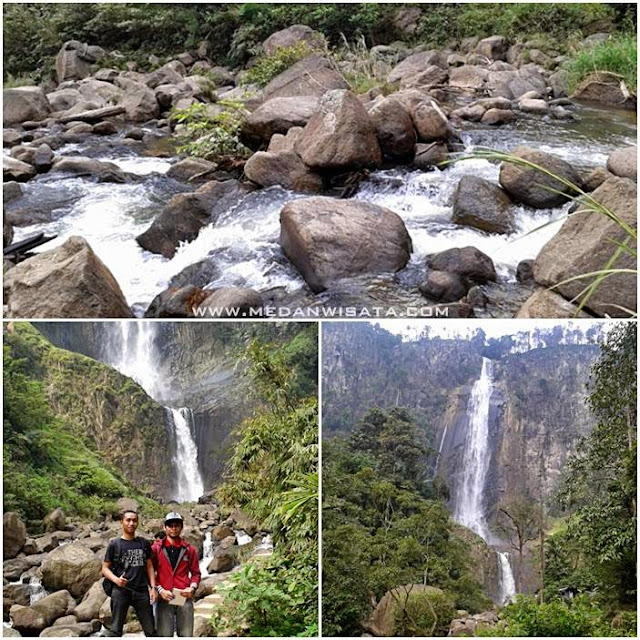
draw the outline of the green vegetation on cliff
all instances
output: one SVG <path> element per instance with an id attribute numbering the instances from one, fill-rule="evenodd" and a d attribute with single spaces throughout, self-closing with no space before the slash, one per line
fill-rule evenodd
<path id="1" fill-rule="evenodd" d="M 262 527 L 273 532 L 275 547 L 273 555 L 265 561 L 251 562 L 235 575 L 223 603 L 214 616 L 214 628 L 254 636 L 317 636 L 318 489 L 318 406 L 315 388 L 317 365 L 317 343 L 314 339 L 316 327 L 308 323 L 290 342 L 274 347 L 254 338 L 245 350 L 249 363 L 247 374 L 263 405 L 236 430 L 237 442 L 228 464 L 227 480 L 219 489 L 219 495 L 227 506 L 240 508 L 258 521 Z"/>
<path id="2" fill-rule="evenodd" d="M 35 328 L 25 323 L 13 323 L 5 327 L 3 351 L 4 423 L 3 473 L 5 510 L 15 510 L 29 520 L 39 520 L 56 507 L 62 507 L 68 514 L 91 518 L 111 513 L 118 498 L 128 496 L 138 498 L 146 510 L 154 510 L 154 502 L 146 498 L 117 472 L 111 456 L 117 452 L 100 450 L 90 432 L 88 420 L 104 420 L 116 436 L 131 444 L 132 440 L 131 430 L 146 426 L 152 430 L 151 423 L 137 420 L 154 414 L 155 408 L 149 405 L 149 400 L 137 386 L 108 368 L 88 358 L 53 347 Z M 124 405 L 129 404 L 129 410 L 121 410 L 112 402 L 117 396 Z M 95 405 L 92 413 L 79 400 L 80 396 Z M 152 437 L 150 433 L 142 436 L 153 446 Z"/>
<path id="3" fill-rule="evenodd" d="M 405 409 L 396 408 L 386 413 L 376 408 L 367 414 L 349 439 L 335 438 L 323 446 L 323 633 L 329 636 L 362 635 L 364 622 L 372 611 L 372 597 L 379 601 L 387 591 L 406 584 L 423 584 L 442 589 L 454 606 L 444 607 L 450 614 L 449 620 L 439 619 L 434 633 L 444 636 L 456 608 L 473 612 L 481 610 L 489 604 L 471 570 L 469 547 L 456 534 L 445 504 L 446 490 L 425 480 L 417 466 L 425 451 L 420 430 Z"/>

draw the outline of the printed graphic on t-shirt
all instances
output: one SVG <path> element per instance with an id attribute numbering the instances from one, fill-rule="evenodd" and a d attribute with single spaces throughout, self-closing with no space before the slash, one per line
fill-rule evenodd
<path id="1" fill-rule="evenodd" d="M 144 549 L 140 548 L 136 548 L 132 549 L 128 549 L 122 553 L 121 563 L 122 567 L 126 570 L 130 568 L 141 567 L 145 565 L 145 553 Z"/>

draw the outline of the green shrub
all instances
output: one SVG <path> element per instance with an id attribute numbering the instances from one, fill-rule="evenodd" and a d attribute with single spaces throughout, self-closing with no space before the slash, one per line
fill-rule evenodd
<path id="1" fill-rule="evenodd" d="M 503 623 L 499 627 L 479 631 L 481 636 L 526 637 L 635 636 L 637 620 L 634 612 L 627 612 L 617 615 L 615 622 L 613 616 L 606 614 L 598 605 L 594 599 L 585 595 L 579 596 L 570 601 L 556 600 L 541 604 L 532 596 L 518 595 L 515 603 L 508 605 L 502 612 Z"/>
<path id="2" fill-rule="evenodd" d="M 428 636 L 442 637 L 447 635 L 450 624 L 455 616 L 454 600 L 448 593 L 435 591 L 429 592 L 410 592 L 406 595 L 402 589 L 396 597 L 394 608 L 395 636 L 405 637 Z"/>
<path id="3" fill-rule="evenodd" d="M 206 105 L 202 103 L 196 103 L 185 109 L 174 109 L 170 116 L 174 123 L 184 125 L 184 130 L 177 135 L 179 143 L 177 152 L 204 158 L 217 163 L 223 169 L 233 169 L 251 155 L 251 151 L 243 145 L 240 139 L 240 135 L 246 112 L 242 103 L 228 100 L 223 100 L 214 105 Z"/>
<path id="4" fill-rule="evenodd" d="M 294 45 L 277 49 L 272 55 L 264 56 L 258 59 L 257 63 L 247 72 L 246 82 L 256 84 L 262 87 L 266 86 L 272 79 L 289 68 L 297 62 L 311 55 L 313 51 L 307 43 L 303 41 Z"/>
<path id="5" fill-rule="evenodd" d="M 603 71 L 613 72 L 622 76 L 629 90 L 635 94 L 637 90 L 637 36 L 628 34 L 615 36 L 603 43 L 597 45 L 591 49 L 581 51 L 572 59 L 569 67 L 570 81 L 570 89 L 574 89 L 590 74 Z"/>

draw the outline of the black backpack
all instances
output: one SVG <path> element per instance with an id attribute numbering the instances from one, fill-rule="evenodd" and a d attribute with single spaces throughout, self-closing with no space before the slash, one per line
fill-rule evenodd
<path id="1" fill-rule="evenodd" d="M 122 538 L 117 538 L 114 540 L 115 544 L 115 553 L 114 560 L 112 564 L 111 568 L 114 573 L 117 566 L 119 565 L 121 553 L 121 542 Z M 111 597 L 115 584 L 112 581 L 105 577 L 102 584 L 104 591 L 108 597 Z M 133 539 L 142 543 L 142 548 L 144 548 L 144 541 L 137 537 Z"/>

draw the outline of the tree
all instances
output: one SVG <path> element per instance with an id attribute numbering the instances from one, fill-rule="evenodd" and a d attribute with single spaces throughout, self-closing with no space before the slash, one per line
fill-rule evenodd
<path id="1" fill-rule="evenodd" d="M 507 536 L 510 546 L 518 552 L 519 566 L 517 590 L 521 592 L 521 578 L 524 550 L 526 543 L 533 540 L 538 536 L 540 519 L 538 505 L 527 496 L 519 494 L 502 502 L 498 507 L 499 516 L 498 523 L 498 528 Z"/>
<path id="2" fill-rule="evenodd" d="M 598 579 L 602 596 L 616 602 L 635 603 L 637 569 L 636 560 L 637 479 L 636 474 L 637 441 L 636 410 L 636 385 L 637 329 L 635 323 L 621 323 L 611 330 L 602 345 L 602 354 L 593 368 L 589 386 L 588 404 L 598 421 L 591 434 L 583 439 L 568 464 L 568 473 L 559 497 L 564 508 L 575 510 L 568 519 L 568 539 L 578 543 L 581 555 Z"/>

